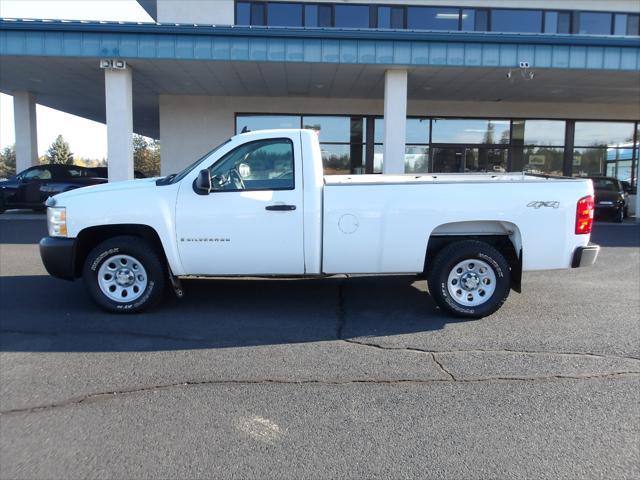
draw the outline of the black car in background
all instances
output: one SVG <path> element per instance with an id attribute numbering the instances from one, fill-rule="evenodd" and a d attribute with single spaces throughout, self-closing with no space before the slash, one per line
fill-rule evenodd
<path id="1" fill-rule="evenodd" d="M 87 172 L 93 175 L 91 176 L 108 178 L 108 171 L 107 167 L 89 167 L 91 168 L 86 168 Z M 145 174 L 135 169 L 134 174 L 134 179 L 148 178 Z"/>
<path id="2" fill-rule="evenodd" d="M 595 218 L 606 218 L 621 223 L 626 216 L 628 211 L 627 202 L 628 196 L 623 187 L 622 182 L 613 177 L 591 177 L 594 186 L 595 200 Z"/>
<path id="3" fill-rule="evenodd" d="M 36 211 L 45 211 L 44 202 L 51 196 L 74 189 L 97 184 L 106 183 L 108 179 L 100 177 L 90 169 L 73 165 L 48 164 L 31 167 L 6 180 L 0 182 L 0 213 L 12 208 L 27 208 Z"/>

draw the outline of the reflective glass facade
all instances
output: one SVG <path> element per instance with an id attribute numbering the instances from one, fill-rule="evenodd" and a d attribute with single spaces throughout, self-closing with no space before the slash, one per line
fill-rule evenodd
<path id="1" fill-rule="evenodd" d="M 640 35 L 640 16 L 636 13 L 623 13 L 515 8 L 476 8 L 448 6 L 386 5 L 360 3 L 355 4 L 247 1 L 236 1 L 236 25 L 356 28 L 402 29 L 441 31 L 483 31 L 527 33 L 607 35 Z"/>
<path id="2" fill-rule="evenodd" d="M 528 119 L 482 119 L 409 117 L 406 124 L 405 173 L 488 172 L 523 171 L 540 174 L 585 176 L 609 174 L 630 182 L 637 177 L 637 166 L 639 153 L 638 122 L 608 122 Z M 384 119 L 378 116 L 280 115 L 237 114 L 236 119 L 236 131 L 275 128 L 309 128 L 318 131 L 326 174 L 382 173 L 384 161 Z"/>

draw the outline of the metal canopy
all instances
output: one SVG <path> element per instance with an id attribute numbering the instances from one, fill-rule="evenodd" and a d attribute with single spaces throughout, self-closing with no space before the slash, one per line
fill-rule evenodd
<path id="1" fill-rule="evenodd" d="M 473 36 L 471 41 L 459 42 L 460 38 L 470 39 L 467 34 L 420 34 L 421 40 L 375 40 L 376 31 L 332 31 L 333 38 L 303 37 L 310 32 L 302 32 L 296 37 L 279 29 L 259 29 L 243 27 L 200 27 L 105 23 L 0 21 L 0 91 L 28 90 L 35 94 L 38 103 L 100 122 L 105 122 L 104 74 L 97 64 L 100 58 L 125 58 L 133 70 L 134 130 L 157 139 L 159 135 L 158 95 L 257 96 L 285 97 L 383 98 L 385 69 L 399 65 L 408 70 L 408 95 L 410 100 L 601 103 L 606 104 L 637 104 L 640 99 L 640 40 L 625 38 L 574 38 L 574 44 L 548 44 L 550 38 L 532 35 L 520 37 L 546 43 L 495 43 L 497 38 L 510 39 L 502 34 Z M 528 61 L 536 75 L 533 80 L 524 80 L 519 73 L 519 61 Z M 490 38 L 490 42 L 474 42 L 480 38 Z M 356 34 L 372 38 L 347 38 Z M 513 73 L 510 80 L 505 75 L 510 69 Z M 607 46 L 588 44 L 603 41 Z M 406 39 L 413 32 L 403 32 Z"/>

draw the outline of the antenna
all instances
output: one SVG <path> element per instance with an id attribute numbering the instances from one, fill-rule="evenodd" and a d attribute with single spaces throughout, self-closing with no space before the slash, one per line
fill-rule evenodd
<path id="1" fill-rule="evenodd" d="M 246 133 L 250 132 L 250 131 L 247 126 L 244 126 L 241 132 L 242 133 Z"/>

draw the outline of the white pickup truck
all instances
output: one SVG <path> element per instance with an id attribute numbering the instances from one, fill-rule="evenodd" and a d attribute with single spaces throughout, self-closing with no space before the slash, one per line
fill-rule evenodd
<path id="1" fill-rule="evenodd" d="M 100 306 L 111 312 L 139 312 L 159 302 L 167 285 L 181 297 L 181 277 L 262 276 L 321 276 L 339 274 L 416 274 L 426 276 L 431 295 L 439 307 L 460 317 L 479 318 L 493 313 L 503 304 L 512 288 L 519 292 L 522 271 L 579 267 L 594 264 L 599 247 L 589 243 L 593 214 L 593 188 L 590 179 L 550 178 L 520 174 L 444 174 L 324 176 L 321 153 L 316 132 L 309 130 L 265 130 L 236 135 L 179 173 L 162 178 L 136 180 L 93 186 L 57 195 L 48 201 L 48 236 L 40 241 L 41 258 L 50 275 L 66 279 L 83 277 L 90 294 Z"/>

